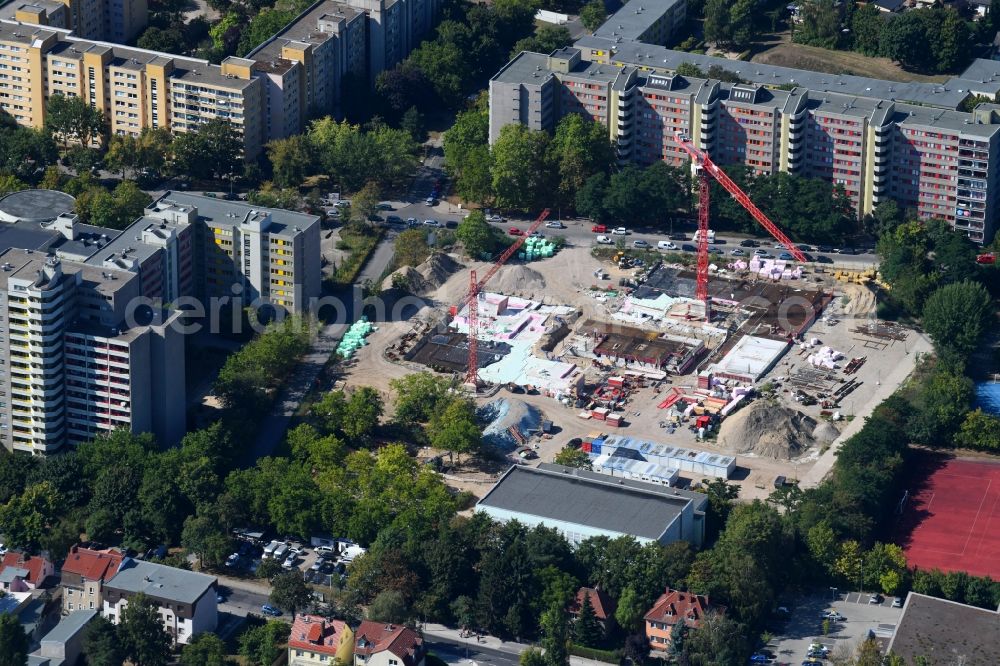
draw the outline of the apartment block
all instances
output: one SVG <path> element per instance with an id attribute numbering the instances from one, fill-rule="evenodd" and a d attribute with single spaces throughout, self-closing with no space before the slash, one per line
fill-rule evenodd
<path id="1" fill-rule="evenodd" d="M 517 122 L 537 130 L 551 131 L 562 117 L 572 112 L 607 126 L 621 163 L 648 165 L 661 160 L 675 166 L 687 165 L 690 159 L 673 138 L 679 132 L 691 138 L 720 165 L 742 164 L 758 175 L 785 172 L 824 180 L 843 189 L 858 216 L 869 214 L 879 202 L 892 198 L 922 217 L 944 219 L 977 243 L 988 243 L 996 231 L 1000 118 L 1000 105 L 982 104 L 972 113 L 883 99 L 868 91 L 862 95 L 788 86 L 786 81 L 774 81 L 771 86 L 750 82 L 732 83 L 683 75 L 610 59 L 584 60 L 585 49 L 569 47 L 550 54 L 520 53 L 490 81 L 490 141 L 495 141 L 504 125 Z M 822 79 L 823 87 L 851 88 Z"/>
<path id="2" fill-rule="evenodd" d="M 218 623 L 217 594 L 217 578 L 208 575 L 126 557 L 122 561 L 116 574 L 104 584 L 103 615 L 114 624 L 119 624 L 123 612 L 132 597 L 141 592 L 156 605 L 164 629 L 177 645 L 187 644 L 194 635 L 215 630 Z"/>
<path id="3" fill-rule="evenodd" d="M 263 83 L 252 74 L 253 62 L 229 57 L 220 67 L 207 62 L 78 38 L 66 31 L 4 21 L 0 23 L 0 107 L 23 125 L 42 128 L 47 99 L 54 94 L 81 97 L 106 114 L 114 134 L 138 135 L 144 127 L 164 127 L 178 133 L 197 130 L 200 124 L 215 118 L 222 118 L 232 123 L 243 138 L 245 155 L 252 158 L 260 153 L 263 139 Z"/>
<path id="4" fill-rule="evenodd" d="M 133 226 L 167 224 L 182 227 L 177 234 L 180 239 L 192 232 L 192 258 L 179 255 L 176 263 L 177 271 L 164 271 L 168 279 L 179 284 L 182 293 L 193 295 L 205 301 L 214 297 L 232 297 L 238 293 L 247 305 L 254 299 L 299 315 L 308 312 L 311 300 L 321 294 L 320 237 L 319 217 L 284 210 L 260 208 L 240 202 L 225 201 L 188 193 L 168 192 L 146 209 L 144 217 Z M 178 240 L 178 253 L 182 246 Z"/>
<path id="5" fill-rule="evenodd" d="M 302 132 L 307 118 L 319 115 L 338 113 L 344 74 L 353 73 L 363 76 L 366 70 L 366 17 L 359 9 L 331 0 L 322 0 L 314 4 L 276 35 L 253 50 L 247 57 L 253 61 L 254 76 L 263 81 L 265 93 L 265 140 L 284 138 Z"/>
<path id="6" fill-rule="evenodd" d="M 636 41 L 651 44 L 665 45 L 675 37 L 686 23 L 686 0 L 644 0 L 640 2 L 626 3 L 601 26 L 594 32 L 594 36 L 617 43 L 624 41 Z"/>
<path id="7" fill-rule="evenodd" d="M 137 37 L 148 25 L 148 0 L 31 0 L 27 2 L 11 2 L 0 9 L 0 19 L 13 20 L 22 23 L 71 30 L 79 38 L 125 43 Z"/>

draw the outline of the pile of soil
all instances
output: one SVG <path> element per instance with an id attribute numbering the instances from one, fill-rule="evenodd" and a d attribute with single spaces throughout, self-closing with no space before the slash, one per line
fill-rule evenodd
<path id="1" fill-rule="evenodd" d="M 435 252 L 422 263 L 417 266 L 416 269 L 424 279 L 428 285 L 427 289 L 435 289 L 441 286 L 454 273 L 462 268 L 462 265 L 456 261 L 449 255 L 441 252 Z"/>
<path id="2" fill-rule="evenodd" d="M 523 265 L 507 265 L 500 270 L 487 287 L 489 291 L 512 295 L 520 295 L 526 297 L 536 296 L 540 298 L 546 286 L 546 281 L 540 273 Z"/>
<path id="3" fill-rule="evenodd" d="M 721 446 L 732 453 L 745 455 L 750 454 L 780 460 L 789 460 L 801 455 L 816 442 L 814 435 L 817 423 L 814 419 L 798 411 L 762 400 L 758 400 L 727 418 L 721 425 L 718 440 Z"/>
<path id="4" fill-rule="evenodd" d="M 846 284 L 843 288 L 844 294 L 847 298 L 848 302 L 842 306 L 843 314 L 848 315 L 867 316 L 875 310 L 876 304 L 875 295 L 873 291 L 866 286 L 857 284 Z"/>
<path id="5" fill-rule="evenodd" d="M 381 286 L 383 291 L 392 288 L 395 276 L 402 275 L 407 281 L 410 292 L 416 295 L 423 295 L 440 287 L 452 274 L 461 269 L 462 265 L 445 253 L 437 252 L 416 267 L 404 266 L 386 277 Z"/>
<path id="6" fill-rule="evenodd" d="M 517 443 L 507 430 L 511 425 L 516 425 L 522 434 L 526 436 L 531 430 L 536 430 L 540 427 L 542 416 L 538 409 L 520 400 L 503 398 L 492 401 L 480 407 L 477 414 L 480 420 L 486 424 L 483 430 L 483 442 L 504 450 L 510 450 L 516 447 Z"/>
<path id="7" fill-rule="evenodd" d="M 839 437 L 840 432 L 835 425 L 827 421 L 821 421 L 813 431 L 812 435 L 815 440 L 820 443 L 825 444 L 831 443 Z"/>

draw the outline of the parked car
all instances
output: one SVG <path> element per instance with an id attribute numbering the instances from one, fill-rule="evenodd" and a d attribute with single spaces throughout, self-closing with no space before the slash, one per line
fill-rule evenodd
<path id="1" fill-rule="evenodd" d="M 884 597 L 880 594 L 876 593 L 877 594 L 873 594 L 869 597 L 868 604 L 880 604 L 884 601 Z"/>
<path id="2" fill-rule="evenodd" d="M 739 245 L 746 248 L 756 248 L 760 245 L 758 241 L 750 239 L 745 239 L 740 242 Z"/>
<path id="3" fill-rule="evenodd" d="M 562 222 L 557 220 L 558 221 L 549 221 L 544 225 L 548 228 L 562 229 L 566 228 Z"/>
<path id="4" fill-rule="evenodd" d="M 632 242 L 635 248 L 644 249 L 650 247 L 649 243 L 644 240 L 639 239 Z"/>
<path id="5" fill-rule="evenodd" d="M 599 244 L 614 244 L 614 240 L 608 236 L 603 235 L 599 235 L 595 241 Z"/>
<path id="6" fill-rule="evenodd" d="M 497 214 L 493 214 L 486 218 L 488 222 L 495 223 L 500 223 L 505 222 L 505 218 Z"/>
<path id="7" fill-rule="evenodd" d="M 624 227 L 617 227 L 611 231 L 612 235 L 628 235 L 628 230 Z"/>
<path id="8" fill-rule="evenodd" d="M 409 217 L 406 221 L 407 225 L 411 227 L 416 227 L 419 223 L 416 217 Z"/>
<path id="9" fill-rule="evenodd" d="M 334 205 L 335 207 L 340 208 L 350 207 L 351 203 L 350 200 L 344 199 L 342 199 L 337 201 Z"/>
<path id="10" fill-rule="evenodd" d="M 523 235 L 523 232 L 517 227 L 512 227 L 508 229 L 508 234 L 514 236 L 519 236 Z"/>
<path id="11" fill-rule="evenodd" d="M 437 204 L 437 200 L 434 196 L 430 196 L 425 199 L 425 205 L 429 206 L 433 206 Z"/>
<path id="12" fill-rule="evenodd" d="M 386 218 L 386 222 L 390 224 L 402 224 L 402 217 L 395 215 L 388 215 Z"/>
<path id="13" fill-rule="evenodd" d="M 902 608 L 903 606 L 903 599 L 900 597 L 895 597 L 892 602 L 892 604 L 891 604 L 893 608 Z"/>
<path id="14" fill-rule="evenodd" d="M 441 226 L 439 222 L 437 220 L 433 219 L 426 219 L 422 222 L 426 226 L 435 227 L 439 227 Z"/>
<path id="15" fill-rule="evenodd" d="M 833 621 L 841 621 L 846 620 L 845 616 L 836 611 L 832 610 L 827 610 L 829 611 L 824 611 L 821 615 L 821 619 L 827 619 Z"/>
<path id="16" fill-rule="evenodd" d="M 693 245 L 689 244 L 684 244 L 681 246 L 681 250 L 687 252 L 697 252 L 697 248 Z"/>
<path id="17" fill-rule="evenodd" d="M 736 256 L 741 257 L 746 255 L 745 251 L 739 248 L 735 248 L 729 252 L 732 256 Z"/>
<path id="18" fill-rule="evenodd" d="M 445 228 L 451 229 L 455 229 L 457 228 L 459 223 L 453 220 L 449 220 L 445 222 Z"/>
<path id="19" fill-rule="evenodd" d="M 380 202 L 376 207 L 377 210 L 389 211 L 394 210 L 393 206 L 388 202 Z"/>
<path id="20" fill-rule="evenodd" d="M 794 256 L 790 253 L 788 252 L 783 252 L 777 256 L 779 259 L 788 261 L 789 260 L 794 260 Z"/>
<path id="21" fill-rule="evenodd" d="M 225 560 L 225 567 L 235 567 L 239 562 L 240 557 L 238 553 L 233 553 Z"/>
<path id="22" fill-rule="evenodd" d="M 264 604 L 262 607 L 262 611 L 265 615 L 273 617 L 280 617 L 284 613 L 279 609 L 274 607 L 268 604 Z"/>
<path id="23" fill-rule="evenodd" d="M 673 233 L 668 236 L 670 240 L 683 241 L 687 240 L 687 235 L 682 233 Z"/>
<path id="24" fill-rule="evenodd" d="M 769 662 L 769 658 L 765 653 L 758 652 L 751 655 L 750 659 L 750 663 L 755 664 L 766 664 Z"/>
<path id="25" fill-rule="evenodd" d="M 668 241 L 659 241 L 657 244 L 657 249 L 664 250 L 677 250 L 677 245 L 672 242 Z"/>
<path id="26" fill-rule="evenodd" d="M 816 247 L 816 251 L 822 253 L 830 253 L 834 252 L 834 247 L 827 245 L 819 245 Z"/>
<path id="27" fill-rule="evenodd" d="M 531 232 L 530 236 L 536 238 L 542 238 L 543 234 L 540 232 L 536 230 L 536 231 Z"/>
<path id="28" fill-rule="evenodd" d="M 835 263 L 833 259 L 827 256 L 820 255 L 815 258 L 816 263 L 829 264 Z"/>
<path id="29" fill-rule="evenodd" d="M 763 254 L 756 255 L 761 259 L 774 259 L 775 257 L 776 256 L 768 252 L 764 252 Z"/>
<path id="30" fill-rule="evenodd" d="M 606 225 L 601 224 L 597 224 L 592 226 L 591 231 L 594 233 L 606 233 L 608 229 L 607 229 Z"/>
<path id="31" fill-rule="evenodd" d="M 824 649 L 810 649 L 806 655 L 808 658 L 812 658 L 825 659 L 828 655 L 828 651 Z"/>

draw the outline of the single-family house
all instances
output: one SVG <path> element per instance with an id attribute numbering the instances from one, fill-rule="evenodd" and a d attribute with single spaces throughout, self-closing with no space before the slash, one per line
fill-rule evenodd
<path id="1" fill-rule="evenodd" d="M 336 660 L 343 664 L 351 663 L 354 646 L 354 633 L 343 621 L 327 619 L 321 616 L 301 614 L 295 616 L 288 640 L 288 666 L 332 666 Z"/>
<path id="2" fill-rule="evenodd" d="M 568 613 L 574 618 L 578 618 L 585 597 L 589 597 L 590 603 L 593 609 L 595 618 L 606 634 L 614 629 L 616 620 L 614 615 L 616 606 L 614 600 L 602 590 L 589 587 L 581 587 L 567 609 Z"/>
<path id="3" fill-rule="evenodd" d="M 664 651 L 671 645 L 673 628 L 682 622 L 688 629 L 697 629 L 708 611 L 712 608 L 707 596 L 667 588 L 644 617 L 646 637 L 652 651 Z M 713 610 L 722 610 L 720 607 Z"/>
<path id="4" fill-rule="evenodd" d="M 46 579 L 54 575 L 54 566 L 46 557 L 28 555 L 18 551 L 8 551 L 0 562 L 0 580 L 7 580 L 2 584 L 5 591 L 25 591 L 23 590 L 12 590 L 11 586 L 15 578 L 19 578 L 28 590 L 44 587 Z M 8 573 L 7 569 L 15 569 Z"/>
<path id="5" fill-rule="evenodd" d="M 421 638 L 415 631 L 405 626 L 365 620 L 361 623 L 355 633 L 354 648 L 354 666 L 424 666 L 426 651 Z"/>
<path id="6" fill-rule="evenodd" d="M 62 567 L 60 585 L 63 590 L 63 614 L 83 609 L 100 611 L 103 607 L 103 589 L 105 582 L 116 574 L 124 556 L 117 549 L 95 549 L 75 544 L 70 550 Z"/>

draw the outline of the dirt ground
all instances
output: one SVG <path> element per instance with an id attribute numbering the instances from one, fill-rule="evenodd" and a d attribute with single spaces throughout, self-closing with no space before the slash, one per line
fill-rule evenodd
<path id="1" fill-rule="evenodd" d="M 870 57 L 856 52 L 833 50 L 793 43 L 789 32 L 784 32 L 773 36 L 767 41 L 754 47 L 754 54 L 750 61 L 774 65 L 790 67 L 834 74 L 848 74 L 902 82 L 940 82 L 947 80 L 948 76 L 928 76 L 907 71 L 888 58 Z"/>
<path id="2" fill-rule="evenodd" d="M 825 288 L 834 290 L 835 298 L 826 321 L 818 321 L 807 333 L 807 339 L 813 337 L 845 354 L 848 359 L 859 356 L 869 357 L 854 376 L 862 384 L 841 404 L 842 427 L 854 413 L 863 413 L 869 402 L 886 391 L 881 381 L 889 381 L 890 372 L 903 365 L 913 366 L 918 352 L 928 347 L 913 331 L 907 340 L 868 348 L 869 341 L 851 330 L 866 322 L 875 302 L 874 296 L 862 287 L 833 282 L 828 276 L 808 275 L 811 284 L 819 276 Z M 599 301 L 585 292 L 594 284 L 609 286 L 609 280 L 598 281 L 593 275 L 599 266 L 607 272 L 611 285 L 627 274 L 590 256 L 590 247 L 566 247 L 552 258 L 530 264 L 546 281 L 544 293 L 521 294 L 555 304 L 569 304 L 582 309 L 582 318 L 606 319 L 618 304 L 616 300 Z M 342 369 L 345 386 L 371 386 L 384 393 L 390 414 L 393 404 L 388 382 L 421 368 L 389 362 L 381 352 L 414 326 L 415 318 L 405 321 L 381 323 L 352 361 Z M 700 442 L 686 427 L 669 434 L 659 425 L 666 415 L 657 406 L 668 386 L 658 391 L 648 387 L 632 394 L 626 407 L 624 432 L 630 435 L 699 450 L 728 454 L 711 441 Z M 744 455 L 737 456 L 737 471 L 732 480 L 740 485 L 742 499 L 764 498 L 771 492 L 776 475 L 798 480 L 809 471 L 828 447 L 816 445 L 794 460 L 776 460 Z M 614 432 L 603 422 L 581 419 L 578 410 L 541 395 L 511 395 L 504 389 L 494 396 L 480 400 L 481 404 L 497 397 L 514 397 L 536 407 L 555 425 L 555 435 L 549 439 L 536 439 L 538 461 L 551 461 L 569 439 L 583 437 L 595 431 Z M 458 303 L 468 289 L 468 268 L 474 267 L 482 273 L 488 265 L 471 263 L 425 297 L 427 304 L 415 317 L 430 321 L 439 319 L 449 305 Z M 767 379 L 779 384 L 778 397 L 784 403 L 820 420 L 820 406 L 803 407 L 793 399 L 792 392 L 783 386 L 784 380 L 805 363 L 806 354 L 792 346 Z M 490 487 L 497 470 L 471 470 L 464 466 L 461 472 L 448 478 L 451 484 L 481 497 Z M 690 386 L 695 382 L 692 375 L 670 378 L 677 386 Z M 579 366 L 587 368 L 590 360 L 578 359 Z"/>

